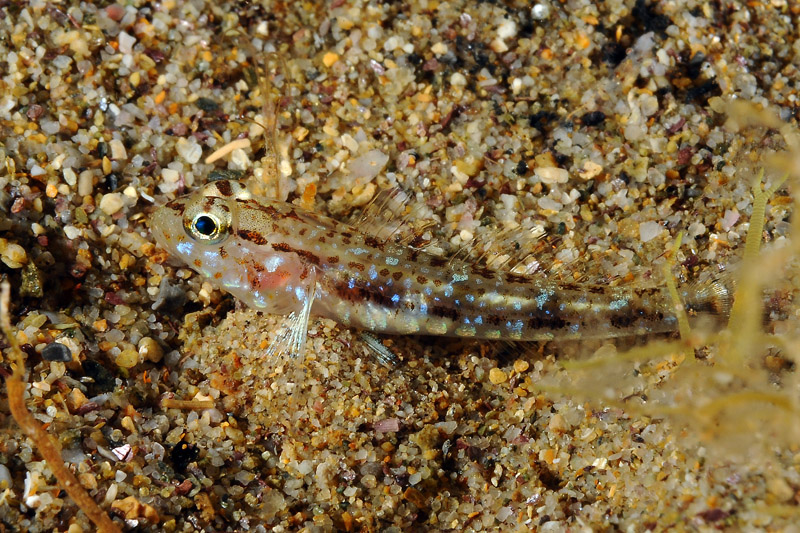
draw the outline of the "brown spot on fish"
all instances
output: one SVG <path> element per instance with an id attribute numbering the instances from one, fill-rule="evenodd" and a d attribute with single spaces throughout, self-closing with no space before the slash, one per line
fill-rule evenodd
<path id="1" fill-rule="evenodd" d="M 216 272 L 213 277 L 216 279 L 221 279 L 222 277 L 222 273 L 220 272 Z"/>
<path id="2" fill-rule="evenodd" d="M 473 265 L 471 269 L 473 273 L 485 279 L 490 280 L 495 278 L 496 273 L 493 271 L 485 267 L 477 265 Z"/>
<path id="3" fill-rule="evenodd" d="M 353 233 L 345 231 L 344 232 L 340 232 L 340 235 L 345 238 L 351 238 Z"/>
<path id="4" fill-rule="evenodd" d="M 399 281 L 403 276 L 403 274 L 401 271 L 397 271 L 393 273 L 392 272 L 392 276 L 395 281 Z"/>
<path id="5" fill-rule="evenodd" d="M 439 268 L 447 265 L 449 261 L 448 259 L 442 257 L 436 256 L 431 256 L 430 261 L 430 266 Z"/>
<path id="6" fill-rule="evenodd" d="M 222 259 L 226 259 L 227 258 L 229 254 L 225 248 L 223 247 L 221 247 L 219 251 L 220 256 Z"/>
<path id="7" fill-rule="evenodd" d="M 416 279 L 418 283 L 422 284 L 426 284 L 428 280 L 425 276 L 419 275 L 418 275 Z"/>
<path id="8" fill-rule="evenodd" d="M 263 237 L 260 233 L 252 230 L 238 230 L 237 233 L 238 236 L 243 239 L 254 243 L 258 245 L 264 245 L 268 243 L 267 239 Z"/>
<path id="9" fill-rule="evenodd" d="M 193 264 L 196 266 L 194 267 L 200 268 L 202 267 L 202 263 L 200 259 L 195 259 L 193 262 Z"/>
<path id="10" fill-rule="evenodd" d="M 661 289 L 657 287 L 651 287 L 647 288 L 638 288 L 634 289 L 634 293 L 637 297 L 642 298 L 646 296 L 651 297 L 659 295 L 661 291 Z"/>
<path id="11" fill-rule="evenodd" d="M 385 294 L 376 288 L 369 287 L 364 284 L 359 282 L 353 283 L 349 281 L 336 283 L 333 288 L 336 293 L 341 299 L 355 303 L 373 302 L 381 306 L 388 308 L 394 308 L 398 306 L 400 301 L 394 302 L 391 294 Z"/>
<path id="12" fill-rule="evenodd" d="M 180 200 L 175 200 L 168 203 L 164 206 L 176 212 L 177 214 L 182 216 L 184 214 L 186 206 L 184 201 Z"/>
<path id="13" fill-rule="evenodd" d="M 527 276 L 511 273 L 505 273 L 505 281 L 510 283 L 523 284 L 527 284 L 531 282 L 531 278 Z"/>
<path id="14" fill-rule="evenodd" d="M 388 277 L 390 273 L 390 272 L 388 269 L 384 268 L 378 273 L 383 277 Z"/>
<path id="15" fill-rule="evenodd" d="M 348 266 L 352 269 L 358 270 L 362 272 L 365 270 L 365 266 L 363 264 L 355 262 L 350 262 L 349 261 Z"/>
<path id="16" fill-rule="evenodd" d="M 428 309 L 431 315 L 439 317 L 448 319 L 454 322 L 459 321 L 459 312 L 455 308 L 446 306 L 432 306 Z"/>
<path id="17" fill-rule="evenodd" d="M 538 310 L 535 312 L 531 313 L 528 322 L 528 327 L 534 330 L 560 330 L 570 325 L 563 317 L 550 313 L 550 314 Z"/>
<path id="18" fill-rule="evenodd" d="M 331 256 L 326 260 L 330 263 L 335 264 L 339 262 L 340 260 L 341 259 L 337 256 Z"/>
<path id="19" fill-rule="evenodd" d="M 365 245 L 380 250 L 384 250 L 384 242 L 380 241 L 374 237 L 370 236 L 365 236 L 364 241 Z"/>
<path id="20" fill-rule="evenodd" d="M 226 197 L 230 197 L 233 193 L 231 185 L 229 181 L 224 180 L 216 181 L 216 188 L 220 194 Z"/>
<path id="21" fill-rule="evenodd" d="M 305 250 L 296 249 L 286 243 L 273 243 L 272 248 L 277 251 L 282 252 L 291 253 L 295 253 L 303 259 L 315 265 L 319 266 L 321 262 L 320 258 L 314 254 Z"/>
<path id="22" fill-rule="evenodd" d="M 299 234 L 300 236 L 304 236 L 306 234 L 307 230 L 305 227 L 300 229 Z"/>
<path id="23" fill-rule="evenodd" d="M 577 290 L 579 290 L 591 293 L 592 294 L 604 294 L 607 292 L 606 287 L 598 285 L 587 285 Z"/>

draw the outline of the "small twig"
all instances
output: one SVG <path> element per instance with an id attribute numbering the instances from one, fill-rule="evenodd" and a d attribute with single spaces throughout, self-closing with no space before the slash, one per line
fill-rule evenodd
<path id="1" fill-rule="evenodd" d="M 210 409 L 215 407 L 214 401 L 208 400 L 182 400 L 166 398 L 161 401 L 162 408 L 169 409 L 173 408 L 185 410 L 195 410 Z"/>
<path id="2" fill-rule="evenodd" d="M 27 408 L 24 401 L 25 384 L 24 379 L 24 357 L 10 323 L 9 314 L 10 286 L 7 281 L 3 281 L 0 297 L 0 326 L 10 345 L 7 351 L 13 368 L 12 373 L 6 380 L 9 408 L 14 419 L 26 435 L 32 440 L 56 478 L 60 486 L 97 527 L 101 533 L 121 533 L 121 531 L 105 512 L 98 506 L 64 462 L 59 451 L 51 437 L 35 419 Z"/>

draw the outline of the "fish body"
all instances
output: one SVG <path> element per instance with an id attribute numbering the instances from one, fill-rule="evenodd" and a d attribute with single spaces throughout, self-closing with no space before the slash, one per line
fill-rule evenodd
<path id="1" fill-rule="evenodd" d="M 308 315 L 327 317 L 343 325 L 377 333 L 432 335 L 514 340 L 536 340 L 619 337 L 674 331 L 678 324 L 673 302 L 664 288 L 637 288 L 581 284 L 560 284 L 541 277 L 521 276 L 435 256 L 419 249 L 376 238 L 351 225 L 303 209 L 292 204 L 252 197 L 239 182 L 217 181 L 188 196 L 173 201 L 155 211 L 151 226 L 157 242 L 220 288 L 231 293 L 251 307 L 270 313 L 306 316 L 297 327 L 306 328 Z M 688 310 L 719 312 L 727 297 L 727 290 L 721 285 L 705 291 L 685 290 L 681 295 Z"/>

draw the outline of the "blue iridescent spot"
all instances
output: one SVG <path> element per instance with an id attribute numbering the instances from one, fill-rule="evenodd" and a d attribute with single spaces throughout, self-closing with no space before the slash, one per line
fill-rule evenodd
<path id="1" fill-rule="evenodd" d="M 545 292 L 543 292 L 538 295 L 535 299 L 540 310 L 541 309 L 542 309 L 548 300 L 549 294 Z"/>
<path id="2" fill-rule="evenodd" d="M 394 257 L 387 257 L 386 260 L 386 264 L 393 266 L 395 266 L 397 265 L 399 261 L 398 258 Z"/>
<path id="3" fill-rule="evenodd" d="M 394 294 L 391 299 L 392 302 L 396 304 L 397 303 L 398 303 L 400 299 L 400 295 L 398 294 Z"/>
<path id="4" fill-rule="evenodd" d="M 628 300 L 624 298 L 620 298 L 622 299 L 615 300 L 610 303 L 609 306 L 610 309 L 616 311 L 621 309 L 627 306 L 628 302 Z"/>

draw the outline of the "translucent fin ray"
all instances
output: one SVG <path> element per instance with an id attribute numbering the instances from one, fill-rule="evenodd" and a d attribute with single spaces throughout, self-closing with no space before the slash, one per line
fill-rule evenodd
<path id="1" fill-rule="evenodd" d="M 310 314 L 316 291 L 316 279 L 312 278 L 307 291 L 307 296 L 302 308 L 298 311 L 294 311 L 289 314 L 283 327 L 266 351 L 265 355 L 268 357 L 279 356 L 285 353 L 294 358 L 302 357 L 307 337 L 308 325 Z"/>

